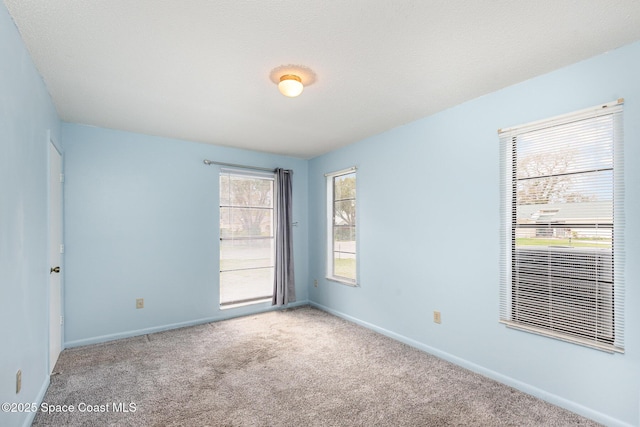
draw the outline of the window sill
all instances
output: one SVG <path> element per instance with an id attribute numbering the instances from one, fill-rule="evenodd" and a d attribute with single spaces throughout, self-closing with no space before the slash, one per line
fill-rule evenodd
<path id="1" fill-rule="evenodd" d="M 352 287 L 359 287 L 358 283 L 354 281 L 350 281 L 346 279 L 342 279 L 337 277 L 331 277 L 327 276 L 326 279 L 335 282 L 346 285 Z"/>
<path id="2" fill-rule="evenodd" d="M 624 349 L 610 345 L 595 342 L 591 340 L 574 337 L 551 331 L 544 329 L 534 327 L 507 320 L 500 320 L 500 322 L 509 328 L 531 333 L 583 346 L 609 353 L 624 353 Z"/>

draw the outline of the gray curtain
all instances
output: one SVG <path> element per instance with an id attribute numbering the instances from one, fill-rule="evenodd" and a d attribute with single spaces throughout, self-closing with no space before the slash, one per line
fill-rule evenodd
<path id="1" fill-rule="evenodd" d="M 282 306 L 295 301 L 295 289 L 293 253 L 292 218 L 292 177 L 293 171 L 279 168 L 275 170 L 276 180 L 276 214 L 275 244 L 276 252 L 274 290 L 273 294 L 272 305 Z"/>

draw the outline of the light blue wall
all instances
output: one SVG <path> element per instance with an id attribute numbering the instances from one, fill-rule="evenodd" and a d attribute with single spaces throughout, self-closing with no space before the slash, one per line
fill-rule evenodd
<path id="1" fill-rule="evenodd" d="M 495 378 L 606 423 L 639 425 L 640 325 L 640 181 L 640 42 L 491 94 L 309 161 L 310 280 L 319 279 L 319 287 L 309 289 L 311 302 Z M 498 324 L 499 246 L 499 157 L 497 129 L 542 119 L 625 97 L 626 221 L 626 355 L 614 355 L 510 329 Z M 354 165 L 358 166 L 359 254 L 361 287 L 353 288 L 325 280 L 325 173 Z M 431 320 L 434 309 L 442 312 L 441 326 Z"/>
<path id="2" fill-rule="evenodd" d="M 3 2 L 0 3 L 0 305 L 0 402 L 39 402 L 48 384 L 48 213 L 48 149 L 49 132 L 54 140 L 58 139 L 60 123 L 48 93 Z M 29 422 L 29 414 L 0 412 L 0 426 L 18 426 Z M 22 369 L 22 392 L 15 394 L 16 372 Z"/>
<path id="3" fill-rule="evenodd" d="M 204 166 L 203 159 L 268 168 L 282 167 L 294 170 L 294 220 L 300 223 L 294 229 L 294 240 L 297 302 L 307 303 L 307 247 L 307 162 L 299 159 L 79 125 L 63 123 L 62 133 L 65 152 L 65 204 L 66 320 L 65 337 L 67 346 L 80 345 L 172 327 L 213 320 L 269 309 L 270 303 L 235 309 L 219 310 L 219 276 L 219 166 Z M 144 298 L 145 309 L 135 309 L 135 298 Z"/>
<path id="4" fill-rule="evenodd" d="M 4 5 L 0 4 L 0 299 L 0 402 L 40 402 L 48 382 L 48 296 L 47 205 L 48 133 L 65 147 L 66 345 L 77 345 L 269 309 L 269 305 L 224 311 L 217 309 L 218 273 L 218 180 L 215 167 L 202 165 L 202 159 L 294 169 L 294 219 L 300 223 L 294 231 L 298 302 L 310 301 L 333 312 L 610 425 L 638 425 L 640 393 L 640 225 L 640 170 L 635 162 L 640 156 L 640 42 L 503 90 L 309 161 L 71 124 L 60 125 L 49 96 Z M 512 330 L 498 324 L 498 129 L 576 110 L 625 97 L 626 203 L 627 231 L 626 355 L 613 355 Z M 358 165 L 360 287 L 352 288 L 325 280 L 325 200 L 324 173 Z M 0 425 L 15 426 L 29 423 L 29 414 L 0 414 Z M 15 394 L 15 372 L 23 370 L 23 392 Z M 442 325 L 432 323 L 432 310 L 442 311 Z M 145 309 L 135 310 L 135 298 L 145 297 Z M 318 278 L 319 287 L 306 286 Z"/>

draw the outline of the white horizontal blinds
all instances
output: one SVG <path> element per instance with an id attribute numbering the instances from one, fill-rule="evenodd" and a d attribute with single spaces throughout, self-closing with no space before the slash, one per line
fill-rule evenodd
<path id="1" fill-rule="evenodd" d="M 620 249 L 615 239 L 623 225 L 614 214 L 614 207 L 620 208 L 622 193 L 618 184 L 620 163 L 616 153 L 622 146 L 622 104 L 615 103 L 607 106 L 507 130 L 501 133 L 501 150 L 503 154 L 503 221 L 502 236 L 506 249 L 501 258 L 503 288 L 501 294 L 501 320 L 534 331 L 610 350 L 623 350 L 623 296 L 622 278 L 614 272 L 622 267 L 614 253 Z"/>
<path id="2" fill-rule="evenodd" d="M 624 239 L 626 222 L 625 217 L 624 203 L 625 199 L 624 174 L 624 133 L 622 99 L 619 107 L 613 112 L 614 162 L 614 221 L 613 240 L 614 266 L 613 270 L 614 290 L 614 331 L 615 335 L 614 346 L 622 352 L 624 349 L 624 341 L 625 319 L 624 313 L 625 301 L 625 249 Z"/>
<path id="3" fill-rule="evenodd" d="M 274 177 L 273 173 L 256 172 L 244 170 L 222 169 L 220 175 L 220 306 L 225 306 L 270 300 L 273 293 L 274 267 L 274 238 L 273 213 Z"/>
<path id="4" fill-rule="evenodd" d="M 500 258 L 499 262 L 500 270 L 500 321 L 505 322 L 511 320 L 511 266 L 512 242 L 515 241 L 514 234 L 515 230 L 512 226 L 512 213 L 516 207 L 515 199 L 515 181 L 513 162 L 515 159 L 515 137 L 508 133 L 500 133 L 500 236 Z"/>

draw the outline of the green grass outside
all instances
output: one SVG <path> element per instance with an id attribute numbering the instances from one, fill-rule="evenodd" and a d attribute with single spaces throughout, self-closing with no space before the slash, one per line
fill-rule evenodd
<path id="1" fill-rule="evenodd" d="M 356 279 L 356 258 L 348 258 L 346 259 L 334 259 L 334 274 L 337 276 L 347 278 L 352 280 Z"/>
<path id="2" fill-rule="evenodd" d="M 611 248 L 611 241 L 607 240 L 587 239 L 551 239 L 529 238 L 516 238 L 516 246 L 556 246 L 579 247 L 604 248 Z"/>

